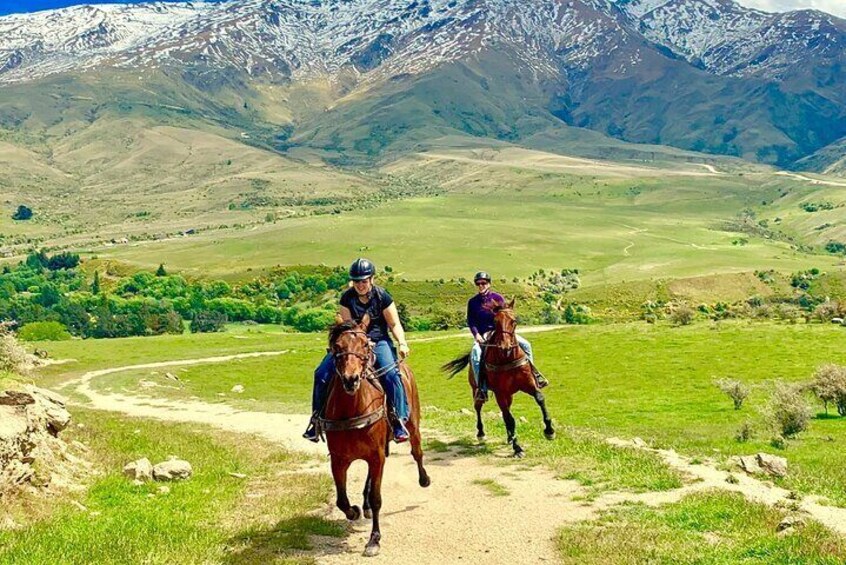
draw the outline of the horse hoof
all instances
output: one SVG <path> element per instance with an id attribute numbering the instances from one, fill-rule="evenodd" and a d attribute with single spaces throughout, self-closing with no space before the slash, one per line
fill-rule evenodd
<path id="1" fill-rule="evenodd" d="M 556 434 L 555 431 L 547 432 L 545 430 L 544 435 L 547 440 L 551 440 L 555 439 Z"/>
<path id="2" fill-rule="evenodd" d="M 365 549 L 363 555 L 366 557 L 373 557 L 378 555 L 380 551 L 380 544 L 368 544 Z"/>
<path id="3" fill-rule="evenodd" d="M 525 452 L 523 451 L 518 451 L 514 453 L 513 457 L 517 459 L 521 459 L 525 457 Z"/>
<path id="4" fill-rule="evenodd" d="M 355 521 L 360 519 L 362 515 L 361 509 L 357 506 L 353 506 L 351 509 L 351 515 L 347 516 L 350 521 Z"/>
<path id="5" fill-rule="evenodd" d="M 372 513 L 371 509 L 364 509 L 363 514 L 364 518 L 367 519 L 372 519 Z"/>
<path id="6" fill-rule="evenodd" d="M 430 477 L 426 476 L 423 476 L 419 478 L 419 485 L 424 488 L 429 487 L 431 483 Z"/>

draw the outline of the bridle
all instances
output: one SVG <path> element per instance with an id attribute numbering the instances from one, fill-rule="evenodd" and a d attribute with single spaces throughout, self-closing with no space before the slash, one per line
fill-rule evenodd
<path id="1" fill-rule="evenodd" d="M 335 351 L 333 342 L 331 349 L 332 356 L 335 361 L 335 377 L 343 383 L 344 377 L 340 372 L 337 361 L 345 357 L 352 356 L 361 360 L 364 364 L 364 368 L 361 374 L 354 376 L 355 381 L 363 379 L 368 382 L 383 394 L 382 401 L 377 409 L 371 412 L 347 419 L 333 420 L 322 417 L 316 419 L 317 432 L 322 438 L 324 431 L 348 431 L 366 428 L 386 417 L 386 412 L 384 390 L 378 379 L 381 375 L 393 368 L 396 364 L 374 372 L 375 355 L 372 345 L 364 331 L 351 329 L 339 333 L 335 338 L 335 342 L 344 334 L 364 336 L 367 344 L 365 353 L 349 351 Z"/>
<path id="2" fill-rule="evenodd" d="M 361 353 L 354 351 L 337 351 L 332 343 L 332 354 L 335 362 L 334 367 L 335 373 L 338 378 L 343 379 L 344 375 L 341 374 L 338 361 L 346 357 L 355 357 L 361 360 L 364 366 L 363 372 L 359 375 L 355 375 L 354 378 L 359 379 L 363 377 L 369 381 L 375 373 L 373 369 L 375 358 L 375 354 L 371 343 L 366 333 L 362 330 L 350 329 L 340 333 L 335 339 L 336 342 L 343 335 L 348 334 L 358 336 L 364 336 L 366 344 L 366 353 Z"/>
<path id="3" fill-rule="evenodd" d="M 518 343 L 516 339 L 516 328 L 511 330 L 499 329 L 494 328 L 494 336 L 498 333 L 503 336 L 506 335 L 511 336 L 512 340 L 512 345 L 508 346 L 503 346 L 505 345 L 490 343 L 492 344 L 482 344 L 482 348 L 496 348 L 501 350 L 508 351 L 512 350 L 518 347 Z M 506 310 L 506 308 L 502 308 L 499 312 Z"/>
<path id="4" fill-rule="evenodd" d="M 524 355 L 502 364 L 495 364 L 485 361 L 485 367 L 487 371 L 492 373 L 497 372 L 502 372 L 514 369 L 526 365 L 529 361 L 528 356 Z M 516 323 L 514 329 L 508 330 L 500 328 L 494 330 L 494 335 L 500 334 L 501 336 L 508 335 L 512 337 L 512 343 L 509 347 L 498 343 L 482 344 L 482 348 L 495 348 L 503 351 L 510 352 L 520 347 L 516 337 Z M 499 312 L 506 310 L 504 307 Z"/>

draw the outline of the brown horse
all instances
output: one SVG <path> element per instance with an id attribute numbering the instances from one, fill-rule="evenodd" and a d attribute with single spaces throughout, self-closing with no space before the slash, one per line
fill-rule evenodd
<path id="1" fill-rule="evenodd" d="M 533 397 L 541 410 L 544 423 L 544 434 L 547 439 L 554 439 L 555 433 L 546 405 L 544 395 L 538 387 L 526 354 L 519 346 L 515 336 L 516 326 L 516 319 L 513 312 L 514 300 L 507 304 L 497 302 L 491 307 L 494 317 L 495 328 L 489 340 L 482 345 L 482 365 L 480 371 L 487 380 L 488 389 L 493 392 L 500 408 L 507 432 L 507 442 L 512 445 L 515 457 L 521 457 L 525 454 L 516 437 L 516 422 L 510 411 L 514 395 L 518 392 L 523 392 Z M 468 378 L 472 390 L 477 418 L 477 436 L 480 440 L 486 438 L 480 411 L 485 401 L 477 398 L 477 385 L 470 362 L 471 355 L 469 353 L 446 364 L 441 368 L 453 376 L 469 365 Z"/>
<path id="2" fill-rule="evenodd" d="M 350 504 L 346 491 L 347 471 L 353 461 L 364 460 L 369 467 L 363 495 L 364 516 L 372 519 L 372 532 L 364 552 L 364 556 L 373 556 L 379 553 L 381 534 L 379 524 L 379 515 L 382 503 L 381 486 L 391 433 L 387 412 L 385 395 L 377 373 L 374 369 L 374 355 L 366 331 L 369 321 L 366 315 L 360 324 L 350 321 L 337 324 L 330 330 L 330 350 L 334 357 L 335 371 L 325 409 L 325 417 L 318 422 L 325 433 L 331 460 L 331 467 L 337 493 L 337 506 L 349 520 L 358 520 L 362 515 L 361 508 Z M 420 487 L 429 487 L 430 480 L 423 466 L 420 430 L 420 406 L 418 392 L 413 375 L 405 363 L 401 363 L 400 368 L 410 408 L 410 418 L 407 423 L 410 439 L 412 455 L 417 463 Z"/>

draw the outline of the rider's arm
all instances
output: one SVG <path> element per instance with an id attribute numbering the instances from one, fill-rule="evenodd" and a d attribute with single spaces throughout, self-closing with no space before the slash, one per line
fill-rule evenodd
<path id="1" fill-rule="evenodd" d="M 467 314 L 467 325 L 475 341 L 481 343 L 483 340 L 481 335 L 476 326 L 476 313 L 474 309 L 472 300 L 468 301 Z"/>
<path id="2" fill-rule="evenodd" d="M 400 356 L 403 358 L 407 356 L 411 352 L 406 341 L 404 330 L 400 321 L 397 309 L 395 304 L 391 303 L 388 307 L 383 310 L 383 314 L 392 334 L 397 339 Z"/>

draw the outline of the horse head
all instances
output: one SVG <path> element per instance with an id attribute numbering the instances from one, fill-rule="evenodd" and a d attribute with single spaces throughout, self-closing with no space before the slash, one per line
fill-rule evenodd
<path id="1" fill-rule="evenodd" d="M 492 305 L 491 311 L 494 315 L 494 337 L 493 342 L 503 349 L 512 349 L 517 346 L 515 334 L 517 325 L 517 320 L 514 311 L 515 298 L 508 302 L 497 302 Z"/>
<path id="2" fill-rule="evenodd" d="M 340 380 L 344 390 L 348 394 L 353 396 L 358 392 L 362 378 L 373 365 L 373 352 L 371 344 L 366 332 L 370 319 L 366 314 L 360 323 L 352 321 L 340 322 L 333 327 L 330 333 L 330 350 L 333 356 L 336 375 Z"/>

